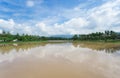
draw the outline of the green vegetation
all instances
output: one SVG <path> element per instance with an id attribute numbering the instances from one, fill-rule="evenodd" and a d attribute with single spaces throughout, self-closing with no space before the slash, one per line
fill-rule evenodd
<path id="1" fill-rule="evenodd" d="M 120 39 L 120 33 L 115 33 L 117 32 L 111 31 L 99 32 L 87 34 L 77 35 L 75 35 L 71 38 L 56 37 L 50 37 L 40 36 L 32 35 L 24 34 L 20 35 L 18 32 L 16 35 L 14 35 L 9 32 L 7 32 L 3 31 L 0 35 L 0 43 L 5 43 L 10 42 L 8 43 L 13 42 L 31 42 L 40 41 L 55 40 L 67 40 L 82 41 L 100 41 L 98 42 L 102 41 L 109 42 L 107 41 L 111 42 L 109 41 L 113 42 L 117 42 L 118 41 L 119 43 Z"/>
<path id="2" fill-rule="evenodd" d="M 33 42 L 37 41 L 41 41 L 52 40 L 69 40 L 66 38 L 56 37 L 52 37 L 38 36 L 34 35 L 22 34 L 21 36 L 18 32 L 16 35 L 14 35 L 9 32 L 7 32 L 3 31 L 0 35 L 0 43 L 4 43 L 9 42 L 9 43 L 12 42 L 30 42 L 35 41 Z"/>
<path id="3" fill-rule="evenodd" d="M 43 37 L 36 36 L 30 35 L 25 34 L 27 35 L 24 34 L 20 35 L 18 33 L 15 35 L 13 35 L 8 32 L 3 31 L 1 35 L 0 33 L 0 42 L 11 42 L 24 41 L 22 42 L 27 41 L 32 41 L 45 40 Z"/>
<path id="4" fill-rule="evenodd" d="M 74 40 L 87 41 L 106 41 L 104 42 L 111 41 L 116 41 L 120 40 L 120 34 L 113 31 L 106 31 L 104 32 L 99 32 L 87 34 L 79 35 L 74 35 L 72 39 Z"/>

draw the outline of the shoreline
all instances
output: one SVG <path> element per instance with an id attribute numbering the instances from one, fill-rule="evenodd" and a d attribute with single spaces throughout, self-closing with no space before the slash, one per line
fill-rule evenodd
<path id="1" fill-rule="evenodd" d="M 87 41 L 83 40 L 84 41 L 76 40 L 45 40 L 41 41 L 25 41 L 11 42 L 0 42 L 0 44 L 8 44 L 19 43 L 17 44 L 22 43 L 63 43 L 67 42 L 78 43 L 113 43 L 120 44 L 120 40 L 114 41 L 91 41 L 85 40 Z"/>

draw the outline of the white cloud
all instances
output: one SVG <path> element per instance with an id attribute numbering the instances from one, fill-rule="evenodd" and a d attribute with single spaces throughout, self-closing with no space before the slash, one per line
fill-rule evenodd
<path id="1" fill-rule="evenodd" d="M 33 7 L 34 5 L 34 1 L 30 0 L 28 0 L 26 3 L 27 6 L 29 7 Z"/>
<path id="2" fill-rule="evenodd" d="M 36 25 L 36 29 L 38 26 L 39 30 L 40 30 L 45 33 L 49 35 L 63 34 L 74 34 L 78 33 L 79 35 L 80 32 L 87 33 L 82 31 L 85 31 L 83 30 L 79 30 L 82 29 L 90 23 L 86 21 L 88 20 L 86 20 L 82 18 L 74 18 L 61 24 L 56 23 L 52 25 L 49 25 L 48 23 L 48 25 L 43 22 L 41 22 L 37 24 Z"/>
<path id="3" fill-rule="evenodd" d="M 28 34 L 32 34 L 32 31 L 34 31 L 30 29 L 33 29 L 29 26 L 24 24 L 20 24 L 14 23 L 16 22 L 12 19 L 6 20 L 0 19 L 0 29 L 2 30 L 9 31 L 14 34 L 17 33 L 22 33 L 20 34 L 24 33 Z"/>
<path id="4" fill-rule="evenodd" d="M 43 3 L 44 0 L 26 0 L 26 5 L 27 7 L 31 7 L 39 5 L 42 3 Z"/>
<path id="5" fill-rule="evenodd" d="M 85 9 L 81 9 L 80 6 L 77 6 L 72 9 L 65 10 L 57 17 L 57 16 L 53 18 L 51 17 L 50 17 L 47 19 L 41 20 L 43 21 L 36 22 L 36 24 L 32 25 L 23 24 L 19 24 L 15 23 L 13 19 L 7 20 L 0 19 L 0 29 L 9 30 L 14 33 L 18 32 L 21 33 L 33 34 L 40 35 L 48 35 L 65 34 L 79 34 L 95 32 L 97 31 L 112 30 L 119 32 L 120 32 L 120 0 L 110 0 L 105 3 L 96 7 L 88 9 L 87 12 Z M 60 19 L 58 19 L 59 17 L 63 17 L 68 19 L 68 20 L 62 23 L 58 23 L 59 20 L 62 20 Z M 56 21 L 56 17 L 57 19 Z"/>
<path id="6" fill-rule="evenodd" d="M 89 10 L 89 14 L 90 14 L 88 17 L 90 22 L 91 22 L 90 26 L 93 25 L 94 25 L 94 27 L 96 31 L 99 31 L 108 30 L 106 29 L 110 30 L 114 30 L 114 29 L 116 25 L 116 24 L 119 25 L 120 25 L 120 21 L 119 23 L 120 17 L 120 7 L 119 3 L 120 5 L 120 0 L 113 0 L 115 1 L 110 1 L 106 3 L 101 6 L 93 8 L 94 9 Z M 120 30 L 116 30 L 114 31 L 118 31 Z M 113 29 L 111 29 L 112 27 Z"/>
<path id="7" fill-rule="evenodd" d="M 76 19 L 75 21 L 71 21 L 75 23 L 70 23 L 68 26 L 69 28 L 74 25 L 73 30 L 75 31 L 73 32 L 79 33 L 77 32 L 82 33 L 87 33 L 99 31 L 109 30 L 113 30 L 119 32 L 120 32 L 120 21 L 119 23 L 120 19 L 120 0 L 110 0 L 106 2 L 101 5 L 97 6 L 93 8 L 90 8 L 86 10 L 84 7 L 82 10 L 81 6 L 77 6 L 72 9 L 66 10 L 63 12 L 62 16 L 66 18 L 70 19 L 69 22 L 70 22 L 71 19 Z M 81 21 L 79 19 L 85 20 L 84 23 L 80 23 Z M 76 23 L 74 22 L 77 22 L 78 28 L 75 27 Z M 81 27 L 82 25 L 82 29 Z"/>
<path id="8" fill-rule="evenodd" d="M 15 24 L 13 20 L 14 19 L 8 19 L 10 20 L 6 21 L 2 19 L 0 19 L 0 28 L 9 29 L 9 30 L 13 29 L 13 28 Z"/>

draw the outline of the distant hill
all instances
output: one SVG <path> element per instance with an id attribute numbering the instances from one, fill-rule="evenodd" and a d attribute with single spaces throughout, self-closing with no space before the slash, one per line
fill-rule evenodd
<path id="1" fill-rule="evenodd" d="M 117 34 L 120 34 L 120 32 L 117 32 Z"/>
<path id="2" fill-rule="evenodd" d="M 72 35 L 54 35 L 50 37 L 56 37 L 67 38 L 72 38 L 74 36 Z"/>

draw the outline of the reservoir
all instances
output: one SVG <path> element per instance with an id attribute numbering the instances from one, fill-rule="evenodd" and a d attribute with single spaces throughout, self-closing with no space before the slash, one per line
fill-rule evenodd
<path id="1" fill-rule="evenodd" d="M 8 44 L 1 44 L 0 47 L 0 78 L 119 78 L 120 76 L 120 44 L 114 43 L 109 43 L 81 42 L 77 42 L 71 43 L 73 42 L 58 42 L 60 43 L 54 42 L 48 42 L 43 43 L 22 43 L 16 44 L 18 43 Z"/>

